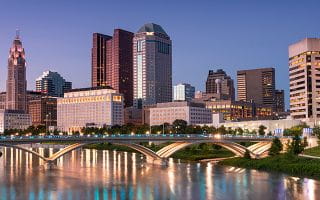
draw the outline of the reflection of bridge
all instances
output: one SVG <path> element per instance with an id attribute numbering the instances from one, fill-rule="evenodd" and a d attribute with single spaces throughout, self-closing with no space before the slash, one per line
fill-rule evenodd
<path id="1" fill-rule="evenodd" d="M 225 148 L 232 152 L 237 156 L 243 157 L 246 151 L 248 151 L 252 158 L 258 158 L 266 156 L 274 137 L 268 136 L 243 136 L 221 135 L 192 135 L 178 134 L 176 135 L 104 135 L 82 136 L 22 136 L 0 137 L 0 146 L 15 148 L 32 154 L 47 162 L 50 165 L 54 163 L 57 159 L 66 154 L 85 145 L 99 143 L 110 143 L 129 147 L 145 155 L 149 163 L 166 164 L 168 158 L 176 152 L 192 144 L 209 143 L 215 144 Z M 42 143 L 44 142 L 67 142 L 72 144 L 55 153 L 49 157 L 45 157 L 34 151 L 19 145 L 21 144 Z M 172 142 L 168 145 L 156 152 L 139 144 L 143 142 Z M 243 146 L 238 142 L 254 142 L 254 144 L 248 147 Z M 280 138 L 284 144 L 290 138 Z"/>

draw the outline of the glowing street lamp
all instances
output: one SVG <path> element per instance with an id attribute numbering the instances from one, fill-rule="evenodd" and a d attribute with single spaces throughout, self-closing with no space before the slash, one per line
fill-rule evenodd
<path id="1" fill-rule="evenodd" d="M 217 134 L 213 137 L 216 139 L 221 139 L 221 134 Z"/>

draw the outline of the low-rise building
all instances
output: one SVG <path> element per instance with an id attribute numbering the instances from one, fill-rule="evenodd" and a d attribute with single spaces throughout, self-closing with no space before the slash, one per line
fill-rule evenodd
<path id="1" fill-rule="evenodd" d="M 265 133 L 270 133 L 268 132 L 275 133 L 273 132 L 277 129 L 281 129 L 282 130 L 290 128 L 294 126 L 301 125 L 302 123 L 302 121 L 301 120 L 297 120 L 290 118 L 286 118 L 288 119 L 274 120 L 256 120 L 250 121 L 232 122 L 228 122 L 220 123 L 219 126 L 223 126 L 222 125 L 227 128 L 235 129 L 240 128 L 244 130 L 247 129 L 248 131 L 252 131 L 254 130 L 258 132 L 259 126 L 263 125 L 264 126 L 266 127 Z"/>
<path id="2" fill-rule="evenodd" d="M 125 124 L 142 125 L 143 122 L 142 117 L 142 109 L 137 108 L 133 107 L 128 107 L 124 109 L 124 124 Z"/>
<path id="3" fill-rule="evenodd" d="M 159 103 L 155 105 L 146 107 L 144 109 L 144 123 L 151 125 L 151 126 L 156 125 L 160 125 L 166 123 L 172 124 L 176 120 L 181 119 L 179 120 L 184 120 L 190 125 L 205 124 L 212 123 L 212 114 L 210 110 L 206 108 L 204 104 L 198 103 L 189 102 L 183 101 L 185 102 L 177 102 Z"/>
<path id="4" fill-rule="evenodd" d="M 205 94 L 202 98 L 194 99 L 193 102 L 201 103 L 205 104 L 206 108 L 210 109 L 213 114 L 218 113 L 223 113 L 223 120 L 230 121 L 236 121 L 264 119 L 272 119 L 276 117 L 274 114 L 271 106 L 262 105 L 258 105 L 253 102 L 238 101 L 228 100 L 225 95 L 220 93 L 216 94 Z"/>
<path id="5" fill-rule="evenodd" d="M 36 126 L 40 125 L 51 126 L 57 126 L 57 98 L 55 97 L 42 97 L 42 98 L 31 100 L 28 102 L 29 112 L 30 115 L 32 120 L 32 125 Z"/>
<path id="6" fill-rule="evenodd" d="M 31 124 L 31 119 L 29 114 L 25 114 L 25 112 L 24 111 L 16 110 L 11 110 L 1 109 L 0 112 L 0 133 L 3 134 L 5 130 L 17 129 L 22 130 L 27 129 Z"/>
<path id="7" fill-rule="evenodd" d="M 68 132 L 79 131 L 84 127 L 88 125 L 98 127 L 118 125 L 123 125 L 124 121 L 123 110 L 124 105 L 123 100 L 123 96 L 111 88 L 106 86 L 104 87 L 99 87 L 76 89 L 72 90 L 69 92 L 65 93 L 63 98 L 58 98 L 57 103 L 57 124 L 59 130 Z"/>

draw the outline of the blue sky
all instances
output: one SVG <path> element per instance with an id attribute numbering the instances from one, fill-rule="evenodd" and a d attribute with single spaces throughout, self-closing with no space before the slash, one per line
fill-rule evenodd
<path id="1" fill-rule="evenodd" d="M 120 28 L 135 32 L 145 23 L 152 22 L 160 24 L 171 37 L 173 44 L 173 83 L 186 82 L 193 84 L 197 90 L 203 90 L 208 70 L 222 68 L 236 80 L 236 70 L 264 67 L 276 67 L 277 88 L 286 90 L 286 97 L 288 101 L 288 45 L 306 37 L 320 37 L 320 1 L 277 0 L 261 1 L 224 0 L 192 1 L 177 1 L 167 0 L 157 1 L 131 0 L 127 1 L 89 0 L 19 0 L 2 1 L 0 7 L 0 90 L 4 92 L 7 73 L 7 63 L 8 51 L 14 37 L 16 28 L 21 29 L 21 36 L 26 52 L 28 67 L 27 71 L 28 89 L 35 89 L 35 79 L 44 71 L 49 69 L 60 72 L 67 80 L 73 81 L 75 87 L 85 87 L 90 86 L 91 48 L 92 32 L 99 32 L 111 35 L 114 28 Z"/>

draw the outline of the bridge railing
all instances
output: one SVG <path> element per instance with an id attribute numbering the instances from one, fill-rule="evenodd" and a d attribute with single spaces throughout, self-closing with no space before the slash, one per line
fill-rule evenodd
<path id="1" fill-rule="evenodd" d="M 94 134 L 92 135 L 55 135 L 33 136 L 14 136 L 16 135 L 8 136 L 0 136 L 0 141 L 3 140 L 15 140 L 15 141 L 19 140 L 46 139 L 84 139 L 89 138 L 93 139 L 95 138 L 99 139 L 118 138 L 128 139 L 151 138 L 149 139 L 156 138 L 192 138 L 197 139 L 197 138 L 201 139 L 205 138 L 212 139 L 271 139 L 275 138 L 275 136 L 271 136 L 249 135 L 234 135 L 206 134 L 114 134 L 106 135 L 98 134 Z M 283 138 L 291 138 L 287 136 L 283 136 L 285 137 L 280 137 Z"/>

